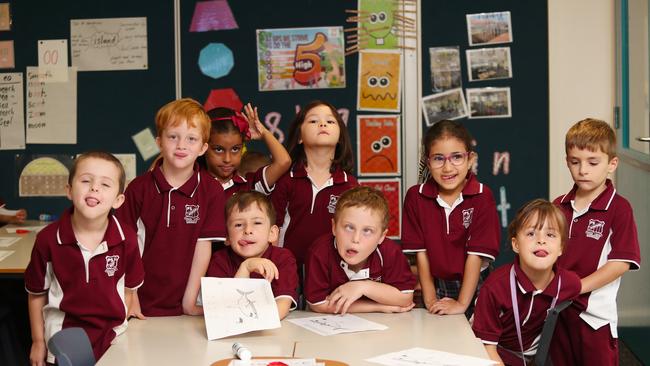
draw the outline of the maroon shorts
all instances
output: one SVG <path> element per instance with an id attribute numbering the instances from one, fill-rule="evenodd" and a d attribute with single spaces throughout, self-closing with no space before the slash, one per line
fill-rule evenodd
<path id="1" fill-rule="evenodd" d="M 561 312 L 556 327 L 551 344 L 550 351 L 550 355 L 554 366 L 597 365 L 618 366 L 619 362 L 618 339 L 611 336 L 610 325 L 606 325 L 596 330 L 579 317 L 580 311 L 575 306 L 571 306 Z"/>

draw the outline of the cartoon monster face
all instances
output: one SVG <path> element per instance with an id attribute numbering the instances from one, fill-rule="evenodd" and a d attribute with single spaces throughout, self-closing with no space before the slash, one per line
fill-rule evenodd
<path id="1" fill-rule="evenodd" d="M 358 130 L 363 132 L 358 136 L 359 146 L 359 172 L 362 174 L 375 175 L 399 172 L 398 149 L 398 143 L 399 135 L 398 131 L 399 119 L 395 117 L 385 116 L 364 116 L 359 118 L 358 123 Z"/>
<path id="2" fill-rule="evenodd" d="M 399 103 L 400 65 L 401 55 L 397 52 L 378 52 L 364 51 L 360 53 L 360 60 L 358 109 L 396 111 L 399 109 Z"/>
<path id="3" fill-rule="evenodd" d="M 397 38 L 394 32 L 394 15 L 396 4 L 396 0 L 359 0 L 359 8 L 361 19 L 359 23 L 359 35 L 363 38 L 367 38 L 367 44 L 360 47 L 363 49 L 395 49 L 397 46 Z"/>

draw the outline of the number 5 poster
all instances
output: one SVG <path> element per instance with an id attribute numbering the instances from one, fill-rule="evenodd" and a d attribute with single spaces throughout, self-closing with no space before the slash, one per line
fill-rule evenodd
<path id="1" fill-rule="evenodd" d="M 269 29 L 257 30 L 258 78 L 259 91 L 265 91 L 301 89 L 342 88 L 346 87 L 345 76 L 344 43 L 342 27 L 319 27 L 311 28 Z"/>

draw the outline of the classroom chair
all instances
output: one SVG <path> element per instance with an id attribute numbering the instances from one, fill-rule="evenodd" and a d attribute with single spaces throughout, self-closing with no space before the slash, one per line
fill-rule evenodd
<path id="1" fill-rule="evenodd" d="M 48 342 L 48 349 L 55 355 L 58 366 L 91 366 L 95 365 L 95 359 L 89 339 L 86 333 L 82 328 L 76 327 L 72 327 L 63 329 L 52 336 Z"/>
<path id="2" fill-rule="evenodd" d="M 553 366 L 549 354 L 549 350 L 557 321 L 560 312 L 571 305 L 572 301 L 566 301 L 557 305 L 552 309 L 549 310 L 549 314 L 545 320 L 539 343 L 538 349 L 534 359 L 534 364 L 537 366 Z"/>

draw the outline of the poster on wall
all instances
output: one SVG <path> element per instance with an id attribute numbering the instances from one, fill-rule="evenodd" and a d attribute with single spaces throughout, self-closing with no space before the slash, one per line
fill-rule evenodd
<path id="1" fill-rule="evenodd" d="M 19 174 L 19 197 L 47 197 L 66 196 L 66 192 L 65 188 L 68 182 L 69 170 L 73 162 L 73 156 L 63 155 L 37 155 L 24 154 L 16 156 L 16 164 Z"/>
<path id="2" fill-rule="evenodd" d="M 144 70 L 148 69 L 147 26 L 147 19 L 143 16 L 133 18 L 76 19 L 70 20 L 70 41 L 72 60 L 72 65 L 77 66 L 79 71 L 137 70 Z"/>
<path id="3" fill-rule="evenodd" d="M 359 176 L 388 176 L 401 174 L 400 157 L 401 146 L 400 133 L 400 115 L 357 115 L 357 164 Z"/>
<path id="4" fill-rule="evenodd" d="M 258 63 L 258 83 L 259 91 L 335 88 L 342 88 L 346 87 L 344 49 L 344 36 L 342 27 L 316 27 L 312 28 L 262 29 L 256 31 Z"/>
<path id="5" fill-rule="evenodd" d="M 0 150 L 21 149 L 25 149 L 24 111 L 23 86 L 23 73 L 2 73 L 0 77 Z"/>
<path id="6" fill-rule="evenodd" d="M 388 227 L 387 237 L 394 239 L 399 239 L 401 236 L 402 209 L 401 198 L 401 180 L 398 178 L 390 178 L 388 179 L 359 179 L 359 184 L 363 186 L 369 186 L 382 192 L 388 203 L 390 217 Z"/>
<path id="7" fill-rule="evenodd" d="M 402 54 L 398 51 L 375 50 L 373 51 L 359 51 L 359 58 L 358 86 L 357 101 L 357 109 L 369 111 L 399 112 L 401 99 L 401 80 Z"/>

